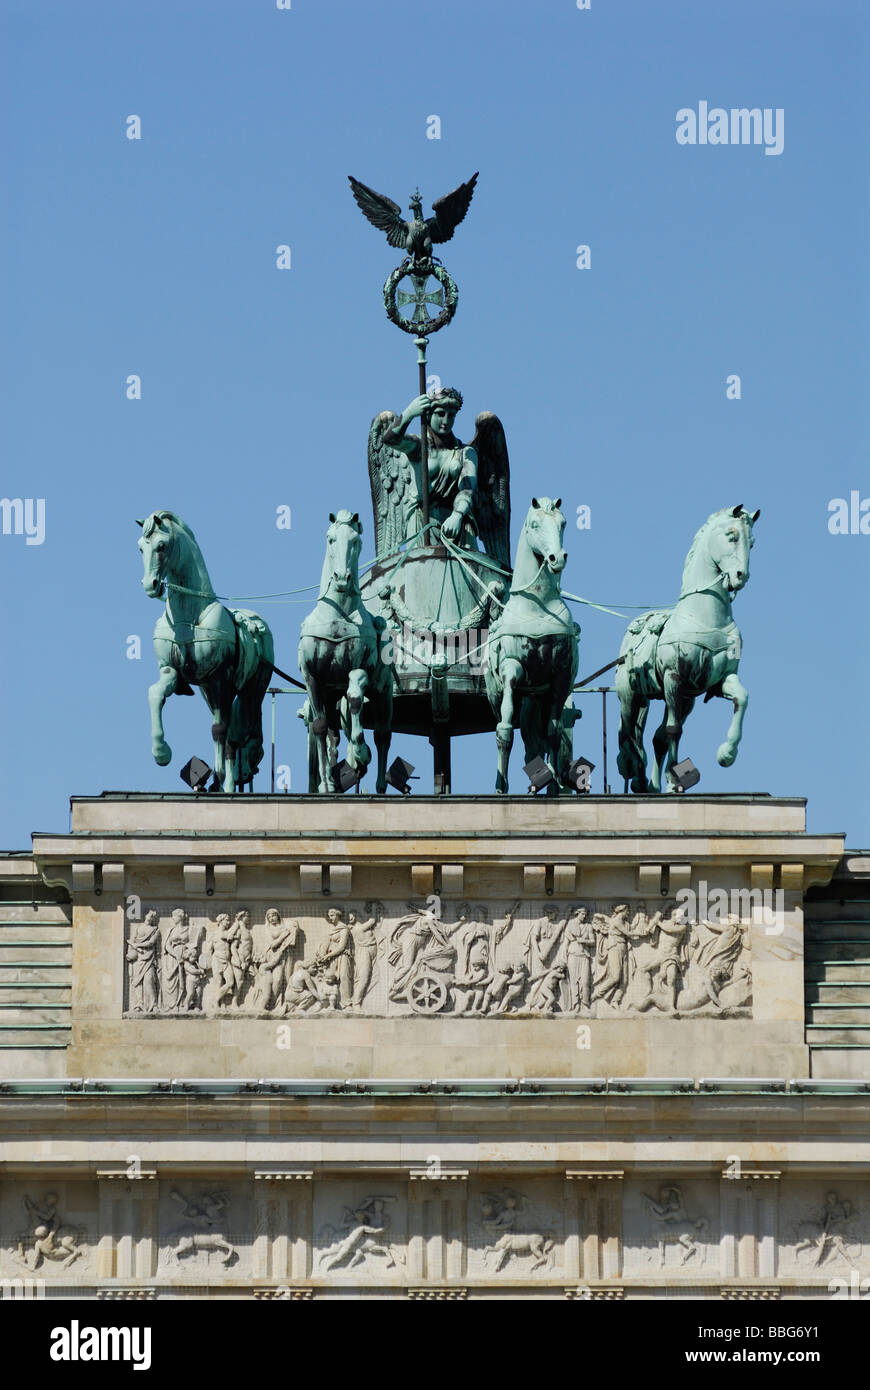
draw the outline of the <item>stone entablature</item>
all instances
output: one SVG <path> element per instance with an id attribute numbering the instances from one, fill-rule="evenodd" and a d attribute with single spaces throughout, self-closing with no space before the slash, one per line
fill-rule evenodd
<path id="1" fill-rule="evenodd" d="M 433 1300 L 495 1296 L 598 1300 L 658 1297 L 676 1289 L 698 1298 L 859 1297 L 870 1291 L 870 1156 L 866 1095 L 605 1095 L 578 1097 L 325 1096 L 306 1098 L 201 1095 L 107 1096 L 94 1090 L 67 1097 L 0 1096 L 0 1277 L 2 1287 L 89 1298 L 222 1297 L 288 1300 L 362 1295 Z"/>
<path id="2" fill-rule="evenodd" d="M 774 1181 L 711 1171 L 709 1165 L 649 1161 L 620 1170 L 569 1172 L 561 1165 L 481 1163 L 469 1174 L 434 1174 L 423 1183 L 387 1155 L 375 1168 L 361 1163 L 292 1174 L 292 1181 L 277 1182 L 215 1162 L 193 1165 L 178 1151 L 148 1183 L 44 1173 L 52 1164 L 34 1164 L 30 1173 L 4 1175 L 0 1187 L 0 1283 L 11 1288 L 33 1280 L 51 1292 L 102 1298 L 149 1298 L 164 1292 L 282 1299 L 335 1295 L 352 1288 L 423 1299 L 464 1298 L 490 1290 L 514 1296 L 584 1299 L 647 1297 L 678 1287 L 707 1298 L 829 1297 L 841 1288 L 870 1290 L 870 1190 L 865 1178 L 786 1171 Z"/>
<path id="3" fill-rule="evenodd" d="M 762 1055 L 766 1074 L 807 1076 L 809 1059 L 804 1034 L 802 904 L 807 885 L 828 880 L 843 852 L 842 837 L 806 834 L 803 801 L 760 797 L 390 798 L 210 797 L 109 794 L 73 800 L 72 834 L 34 836 L 35 860 L 47 883 L 66 886 L 74 902 L 70 1075 L 396 1075 L 752 1075 Z"/>

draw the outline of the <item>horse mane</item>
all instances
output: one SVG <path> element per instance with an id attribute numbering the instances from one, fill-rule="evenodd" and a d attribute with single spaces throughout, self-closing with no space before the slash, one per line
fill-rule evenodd
<path id="1" fill-rule="evenodd" d="M 163 521 L 170 521 L 187 535 L 191 540 L 196 541 L 193 533 L 189 526 L 172 510 L 162 509 L 153 512 L 146 520 L 143 525 L 143 534 L 146 538 L 150 538 L 159 523 Z"/>

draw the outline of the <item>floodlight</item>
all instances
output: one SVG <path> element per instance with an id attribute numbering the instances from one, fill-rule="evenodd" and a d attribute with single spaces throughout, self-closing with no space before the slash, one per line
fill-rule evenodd
<path id="1" fill-rule="evenodd" d="M 209 778 L 214 775 L 211 767 L 194 755 L 180 771 L 180 778 L 196 793 L 204 791 Z"/>
<path id="2" fill-rule="evenodd" d="M 343 793 L 358 784 L 362 776 L 362 772 L 357 768 L 352 767 L 347 760 L 342 759 L 332 770 L 332 780 L 337 792 Z"/>
<path id="3" fill-rule="evenodd" d="M 410 794 L 411 790 L 409 784 L 410 780 L 419 780 L 419 778 L 412 778 L 415 766 L 398 756 L 389 767 L 387 776 L 389 784 L 403 795 Z"/>
<path id="4" fill-rule="evenodd" d="M 555 780 L 554 774 L 544 759 L 539 756 L 524 765 L 524 770 L 530 781 L 529 792 L 535 795 Z"/>
<path id="5" fill-rule="evenodd" d="M 586 758 L 581 756 L 570 764 L 568 775 L 568 781 L 578 793 L 589 793 L 591 774 L 596 765 Z"/>
<path id="6" fill-rule="evenodd" d="M 671 779 L 680 792 L 684 792 L 700 781 L 700 773 L 692 762 L 687 758 L 674 765 L 670 773 Z"/>

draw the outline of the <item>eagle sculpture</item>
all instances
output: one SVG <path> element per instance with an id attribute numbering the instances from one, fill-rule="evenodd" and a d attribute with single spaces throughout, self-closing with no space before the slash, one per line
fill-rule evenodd
<path id="1" fill-rule="evenodd" d="M 466 215 L 478 176 L 477 171 L 471 178 L 446 195 L 433 202 L 433 216 L 424 220 L 422 214 L 422 202 L 419 190 L 415 190 L 409 204 L 413 219 L 407 221 L 402 218 L 400 206 L 389 198 L 376 192 L 353 177 L 348 175 L 354 198 L 367 219 L 378 229 L 384 232 L 390 245 L 404 250 L 411 264 L 411 273 L 421 273 L 431 264 L 433 243 L 440 243 L 451 239 L 456 227 Z"/>

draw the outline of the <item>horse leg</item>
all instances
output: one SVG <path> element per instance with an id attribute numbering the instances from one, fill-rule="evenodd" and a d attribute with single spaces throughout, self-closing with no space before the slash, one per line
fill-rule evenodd
<path id="1" fill-rule="evenodd" d="M 215 780 L 224 793 L 233 793 L 235 789 L 235 776 L 234 759 L 227 754 L 227 739 L 233 702 L 235 694 L 231 678 L 228 676 L 224 678 L 217 678 L 200 687 L 212 715 L 212 734 L 214 742 L 214 762 Z"/>
<path id="2" fill-rule="evenodd" d="M 649 707 L 648 702 L 636 692 L 629 690 L 620 690 L 621 719 L 618 738 L 619 748 L 617 763 L 620 774 L 626 779 L 631 779 L 631 791 L 639 794 L 647 791 L 646 759 L 643 747 L 643 731 Z"/>
<path id="3" fill-rule="evenodd" d="M 516 691 L 523 678 L 523 665 L 517 658 L 505 657 L 500 664 L 499 675 L 503 684 L 499 723 L 496 730 L 498 754 L 498 767 L 495 790 L 500 793 L 508 793 L 508 766 L 514 736 Z"/>
<path id="4" fill-rule="evenodd" d="M 653 735 L 653 764 L 651 776 L 647 790 L 656 793 L 661 793 L 661 782 L 662 768 L 667 756 L 668 748 L 669 714 L 666 704 L 662 722 Z"/>
<path id="5" fill-rule="evenodd" d="M 661 790 L 661 772 L 668 780 L 668 792 L 674 791 L 675 787 L 669 780 L 670 771 L 679 759 L 679 743 L 685 721 L 694 706 L 694 697 L 685 694 L 681 684 L 681 673 L 676 669 L 670 669 L 665 672 L 663 683 L 665 706 L 665 717 L 654 737 L 659 784 L 654 790 Z"/>
<path id="6" fill-rule="evenodd" d="M 735 760 L 742 733 L 743 720 L 748 702 L 748 693 L 739 680 L 735 672 L 726 675 L 721 684 L 722 697 L 733 700 L 734 711 L 725 741 L 717 751 L 717 762 L 724 767 L 732 765 Z"/>
<path id="7" fill-rule="evenodd" d="M 242 780 L 250 782 L 258 770 L 264 753 L 262 720 L 262 704 L 271 675 L 271 668 L 262 663 L 251 679 L 237 694 L 234 710 L 241 753 Z"/>
<path id="8" fill-rule="evenodd" d="M 364 738 L 362 724 L 362 710 L 369 679 L 367 672 L 361 668 L 356 668 L 349 673 L 347 691 L 344 702 L 345 708 L 345 731 L 348 739 L 347 762 L 362 776 L 367 768 L 371 759 L 371 752 Z"/>
<path id="9" fill-rule="evenodd" d="M 392 692 L 391 687 L 385 692 L 381 691 L 373 704 L 374 722 L 373 734 L 377 753 L 377 769 L 376 792 L 380 794 L 386 794 L 388 769 L 387 762 L 391 740 L 392 702 Z M 390 682 L 392 677 L 390 672 Z"/>
<path id="10" fill-rule="evenodd" d="M 562 714 L 570 695 L 573 676 L 569 673 L 568 678 L 559 678 L 554 681 L 551 693 L 546 735 L 546 741 L 550 755 L 550 764 L 554 774 L 554 779 L 548 786 L 547 795 L 558 795 L 560 791 L 565 789 L 565 785 L 560 775 L 560 752 L 563 733 Z"/>
<path id="11" fill-rule="evenodd" d="M 167 698 L 176 690 L 178 679 L 178 672 L 171 666 L 165 665 L 160 667 L 159 679 L 149 688 L 148 695 L 151 717 L 152 749 L 154 758 L 158 765 L 165 766 L 171 761 L 172 753 L 170 746 L 165 741 L 162 717 L 162 710 Z"/>
<path id="12" fill-rule="evenodd" d="M 308 732 L 309 730 L 310 780 L 312 780 L 313 767 L 312 746 L 316 751 L 319 785 L 318 789 L 320 794 L 328 794 L 334 790 L 331 780 L 327 744 L 328 721 L 325 697 L 321 698 L 314 671 L 305 660 L 301 659 L 300 651 L 300 668 L 306 688 L 309 708 Z"/>

